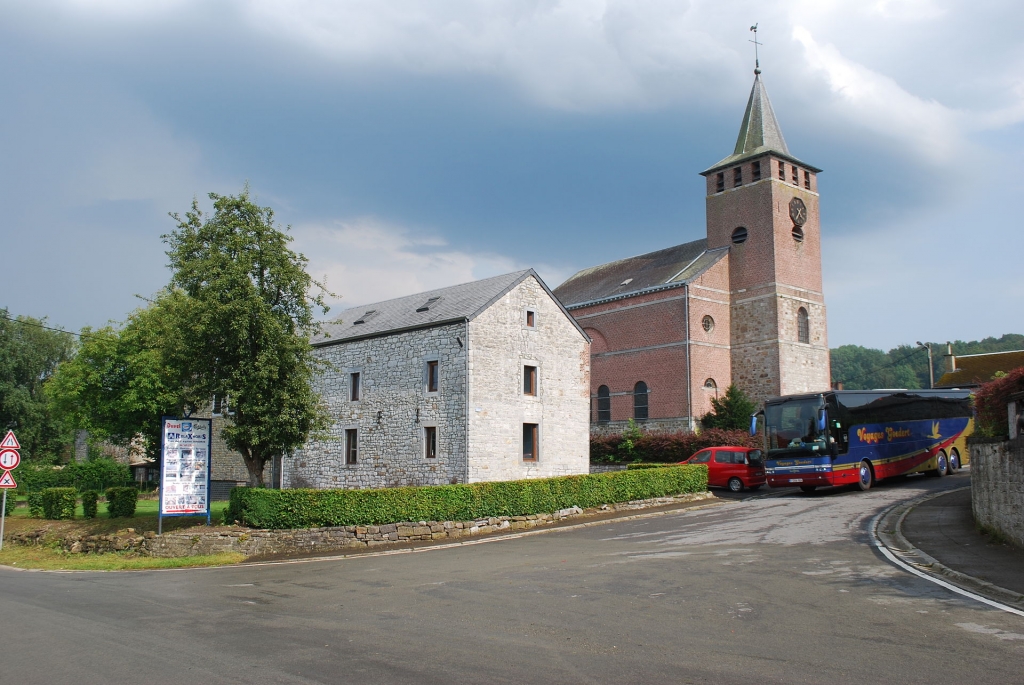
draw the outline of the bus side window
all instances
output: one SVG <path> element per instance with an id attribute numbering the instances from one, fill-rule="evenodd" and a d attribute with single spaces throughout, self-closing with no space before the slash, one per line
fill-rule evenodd
<path id="1" fill-rule="evenodd" d="M 838 404 L 831 400 L 828 402 L 829 434 L 836 446 L 836 450 L 838 454 L 845 454 L 848 450 L 849 445 L 848 438 L 848 427 L 844 428 L 839 409 Z"/>

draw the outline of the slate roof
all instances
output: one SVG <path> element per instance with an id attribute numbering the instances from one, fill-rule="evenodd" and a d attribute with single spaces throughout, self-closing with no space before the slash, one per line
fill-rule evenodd
<path id="1" fill-rule="evenodd" d="M 312 346 L 324 346 L 357 339 L 386 335 L 408 330 L 434 327 L 460 321 L 470 321 L 528 277 L 534 277 L 557 304 L 561 306 L 543 281 L 532 268 L 489 278 L 343 310 L 337 319 L 324 324 L 322 333 L 311 339 Z M 563 306 L 563 311 L 586 339 L 590 340 Z"/>
<path id="2" fill-rule="evenodd" d="M 706 238 L 665 249 L 589 268 L 578 272 L 552 291 L 564 306 L 570 309 L 599 302 L 632 296 L 643 293 L 683 286 L 691 281 L 720 259 L 728 252 L 728 247 L 708 251 Z"/>
<path id="3" fill-rule="evenodd" d="M 772 154 L 798 164 L 816 173 L 822 171 L 805 163 L 790 154 L 766 91 L 760 79 L 759 72 L 755 72 L 755 79 L 742 122 L 734 152 L 702 173 L 707 175 L 738 163 L 768 154 Z"/>
<path id="4" fill-rule="evenodd" d="M 935 388 L 966 387 L 975 387 L 992 380 L 993 376 L 998 372 L 1008 373 L 1016 368 L 1024 367 L 1024 350 L 954 356 L 957 370 L 946 373 L 936 381 Z"/>

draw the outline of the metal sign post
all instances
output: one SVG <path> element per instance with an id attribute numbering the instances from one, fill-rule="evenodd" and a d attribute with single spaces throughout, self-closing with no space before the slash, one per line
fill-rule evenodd
<path id="1" fill-rule="evenodd" d="M 158 517 L 158 534 L 162 534 L 162 518 L 169 516 L 206 516 L 208 526 L 211 522 L 210 495 L 210 455 L 212 427 L 212 419 L 202 419 L 164 417 L 162 427 L 160 506 Z"/>
<path id="2" fill-rule="evenodd" d="M 11 471 L 20 464 L 20 444 L 17 440 L 13 431 L 9 431 L 0 443 L 0 481 L 0 489 L 3 489 L 2 502 L 0 506 L 0 551 L 3 547 L 3 537 L 6 512 L 7 490 L 16 488 L 17 486 Z"/>

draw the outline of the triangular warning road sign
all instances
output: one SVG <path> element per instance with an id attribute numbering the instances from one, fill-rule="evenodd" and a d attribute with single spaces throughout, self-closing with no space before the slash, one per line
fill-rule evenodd
<path id="1" fill-rule="evenodd" d="M 0 478 L 0 489 L 7 488 L 13 489 L 18 487 L 10 471 L 3 471 L 3 475 Z"/>
<path id="2" fill-rule="evenodd" d="M 9 430 L 6 435 L 0 443 L 0 448 L 7 448 L 20 449 L 20 445 L 14 434 L 13 430 Z"/>

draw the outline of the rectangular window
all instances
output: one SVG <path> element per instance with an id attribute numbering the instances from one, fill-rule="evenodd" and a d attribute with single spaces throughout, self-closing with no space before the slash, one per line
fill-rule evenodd
<path id="1" fill-rule="evenodd" d="M 735 187 L 741 186 L 743 184 L 742 175 L 742 167 L 735 167 L 734 170 L 734 177 L 733 182 Z"/>
<path id="2" fill-rule="evenodd" d="M 791 165 L 792 173 L 792 180 L 793 184 L 799 184 L 799 169 L 795 165 Z"/>
<path id="3" fill-rule="evenodd" d="M 350 401 L 360 401 L 360 372 L 354 372 L 350 374 Z"/>
<path id="4" fill-rule="evenodd" d="M 804 187 L 809 190 L 811 187 L 811 177 L 810 172 L 804 170 Z"/>
<path id="5" fill-rule="evenodd" d="M 345 464 L 356 464 L 358 455 L 358 433 L 357 429 L 345 429 Z"/>
<path id="6" fill-rule="evenodd" d="M 761 166 L 760 161 L 754 161 L 752 164 L 752 181 L 759 181 L 761 178 Z"/>
<path id="7" fill-rule="evenodd" d="M 785 175 L 785 163 L 780 161 L 779 164 L 779 179 L 785 181 L 786 176 Z"/>
<path id="8" fill-rule="evenodd" d="M 427 392 L 438 392 L 438 361 L 427 361 Z"/>
<path id="9" fill-rule="evenodd" d="M 437 431 L 436 427 L 424 427 L 424 435 L 425 455 L 427 459 L 434 459 L 437 455 Z"/>
<path id="10" fill-rule="evenodd" d="M 723 192 L 725 189 L 725 176 L 724 172 L 719 172 L 716 176 L 716 192 Z"/>
<path id="11" fill-rule="evenodd" d="M 538 457 L 538 444 L 539 424 L 523 423 L 523 461 L 537 461 Z"/>
<path id="12" fill-rule="evenodd" d="M 532 310 L 526 310 L 526 326 L 530 328 L 534 328 L 536 324 L 536 312 Z"/>
<path id="13" fill-rule="evenodd" d="M 537 366 L 524 366 L 524 380 L 523 389 L 524 395 L 537 396 Z"/>

